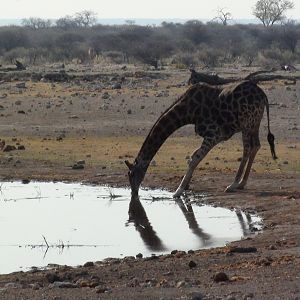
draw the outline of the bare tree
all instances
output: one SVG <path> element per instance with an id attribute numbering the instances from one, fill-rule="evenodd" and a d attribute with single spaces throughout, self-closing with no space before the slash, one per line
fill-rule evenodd
<path id="1" fill-rule="evenodd" d="M 76 13 L 75 17 L 75 21 L 77 22 L 80 27 L 90 27 L 96 24 L 97 22 L 97 13 L 88 10 L 84 10 L 84 11 Z"/>
<path id="2" fill-rule="evenodd" d="M 253 15 L 259 19 L 263 24 L 265 27 L 269 27 L 273 25 L 277 22 L 279 22 L 285 19 L 285 12 L 290 9 L 294 8 L 294 4 L 292 0 L 258 0 L 254 8 L 253 9 Z"/>
<path id="3" fill-rule="evenodd" d="M 228 23 L 228 21 L 232 20 L 232 16 L 230 12 L 226 11 L 225 8 L 220 8 L 217 10 L 217 14 L 219 14 L 212 20 L 216 20 L 220 21 L 223 25 L 227 25 Z"/>
<path id="4" fill-rule="evenodd" d="M 52 23 L 51 20 L 47 19 L 35 18 L 36 17 L 31 17 L 27 19 L 22 19 L 22 25 L 26 27 L 28 27 L 34 29 L 48 28 L 51 27 Z"/>

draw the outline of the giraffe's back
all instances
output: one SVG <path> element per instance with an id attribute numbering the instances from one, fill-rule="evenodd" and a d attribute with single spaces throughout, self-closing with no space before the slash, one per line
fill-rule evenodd
<path id="1" fill-rule="evenodd" d="M 222 89 L 219 88 L 201 84 L 194 86 L 197 86 L 190 101 L 194 101 L 191 106 L 194 108 L 195 130 L 201 136 L 205 137 L 229 139 L 234 133 L 241 131 L 255 129 L 259 126 L 263 113 L 266 101 L 266 95 L 257 85 L 249 81 L 246 81 L 235 84 L 229 85 Z"/>
<path id="2" fill-rule="evenodd" d="M 259 127 L 267 100 L 267 97 L 261 88 L 254 83 L 250 81 L 244 81 L 240 83 L 226 88 L 221 92 L 219 96 L 221 103 L 228 103 L 228 110 L 233 112 L 234 116 L 235 114 L 237 129 L 239 131 L 248 130 L 255 130 Z"/>

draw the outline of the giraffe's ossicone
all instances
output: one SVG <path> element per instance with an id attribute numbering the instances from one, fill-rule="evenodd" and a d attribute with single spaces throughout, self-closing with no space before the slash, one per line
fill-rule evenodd
<path id="1" fill-rule="evenodd" d="M 161 115 L 153 126 L 145 140 L 134 162 L 125 162 L 129 169 L 128 173 L 132 194 L 137 195 L 140 186 L 143 180 L 149 165 L 154 156 L 165 141 L 174 131 L 183 126 L 189 124 L 194 124 L 196 133 L 204 138 L 202 144 L 193 154 L 189 163 L 187 172 L 175 193 L 173 197 L 179 197 L 188 185 L 195 169 L 200 162 L 213 147 L 219 143 L 228 139 L 238 132 L 242 132 L 243 146 L 243 156 L 240 165 L 233 183 L 225 189 L 228 191 L 233 191 L 237 189 L 243 189 L 247 182 L 251 167 L 256 154 L 260 147 L 259 134 L 259 128 L 265 106 L 267 111 L 268 133 L 268 140 L 271 149 L 272 157 L 276 160 L 274 141 L 274 137 L 270 131 L 269 110 L 269 106 L 267 97 L 261 88 L 251 81 L 243 81 L 223 88 L 200 83 L 193 85 L 172 105 Z"/>

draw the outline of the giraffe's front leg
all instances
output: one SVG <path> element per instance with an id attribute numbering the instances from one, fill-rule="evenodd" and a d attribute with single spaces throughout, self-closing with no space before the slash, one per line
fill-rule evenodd
<path id="1" fill-rule="evenodd" d="M 194 169 L 191 165 L 191 163 L 189 163 L 189 167 L 187 172 L 174 194 L 173 197 L 176 198 L 180 197 L 181 196 L 188 185 L 192 177 L 193 172 L 195 168 L 194 166 Z"/>
<path id="2" fill-rule="evenodd" d="M 187 172 L 173 196 L 175 198 L 177 198 L 181 196 L 188 185 L 192 177 L 194 171 L 197 166 L 200 162 L 212 148 L 215 144 L 216 143 L 212 141 L 207 139 L 204 139 L 200 148 L 195 151 L 192 156 L 190 162 L 189 160 L 188 168 Z"/>

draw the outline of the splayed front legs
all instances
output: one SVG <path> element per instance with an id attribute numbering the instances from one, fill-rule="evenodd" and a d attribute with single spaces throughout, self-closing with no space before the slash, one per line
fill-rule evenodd
<path id="1" fill-rule="evenodd" d="M 217 144 L 216 142 L 209 139 L 204 139 L 200 148 L 195 151 L 192 156 L 190 162 L 189 160 L 188 168 L 187 172 L 176 191 L 173 197 L 180 197 L 185 189 L 188 185 L 192 177 L 194 171 L 197 166 L 203 159 L 212 148 Z"/>
<path id="2" fill-rule="evenodd" d="M 226 192 L 232 192 L 236 190 L 237 189 L 243 189 L 245 186 L 247 182 L 252 165 L 255 157 L 260 147 L 259 134 L 258 130 L 255 133 L 251 134 L 244 134 L 243 132 L 243 144 L 244 148 L 243 155 L 240 165 L 240 166 L 236 175 L 234 182 L 225 189 Z M 244 175 L 242 179 L 242 177 L 246 164 L 247 164 L 246 170 Z"/>

